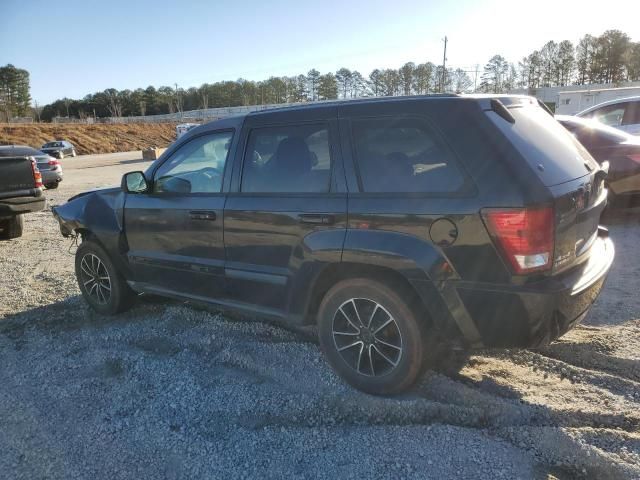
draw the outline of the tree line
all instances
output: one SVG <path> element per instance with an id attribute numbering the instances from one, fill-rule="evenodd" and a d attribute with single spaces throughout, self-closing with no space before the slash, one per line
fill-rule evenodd
<path id="1" fill-rule="evenodd" d="M 184 88 L 164 86 L 157 88 L 150 86 L 145 89 L 127 90 L 110 89 L 85 96 L 82 100 L 63 98 L 44 106 L 38 114 L 39 118 L 47 122 L 57 116 L 83 118 L 88 116 L 105 117 L 114 117 L 165 114 L 191 110 L 223 107 L 289 103 L 369 96 L 387 96 L 432 93 L 442 91 L 466 91 L 473 84 L 468 75 L 462 70 L 447 69 L 443 80 L 442 67 L 429 62 L 419 65 L 409 61 L 399 69 L 375 69 L 366 77 L 356 70 L 342 68 L 335 72 L 322 73 L 315 69 L 296 76 L 271 77 L 263 81 L 255 81 L 243 79 L 204 84 L 199 87 Z"/>
<path id="2" fill-rule="evenodd" d="M 8 64 L 0 69 L 0 121 L 6 121 L 9 119 L 22 116 L 31 115 L 31 105 L 29 74 L 27 70 L 16 68 L 13 64 Z"/>
<path id="3" fill-rule="evenodd" d="M 503 93 L 516 88 L 535 89 L 540 87 L 595 83 L 615 84 L 625 81 L 640 80 L 640 42 L 633 42 L 627 34 L 617 30 L 608 30 L 599 36 L 585 35 L 575 47 L 569 40 L 548 42 L 516 63 L 510 62 L 500 55 L 493 56 L 484 67 L 448 68 L 429 62 L 421 63 L 407 62 L 399 68 L 374 69 L 366 76 L 355 70 L 341 68 L 335 72 L 322 73 L 315 69 L 296 76 L 274 76 L 262 81 L 242 79 L 203 84 L 199 87 L 181 88 L 177 85 L 121 90 L 111 88 L 76 99 L 63 98 L 42 107 L 34 106 L 34 116 L 39 120 L 49 121 L 55 117 L 115 117 L 163 114 L 207 108 L 289 103 L 369 96 L 389 96 L 451 92 L 461 93 L 468 92 Z M 23 112 L 28 90 L 20 96 L 20 107 L 12 107 L 14 112 Z M 28 71 L 15 69 L 25 73 L 28 86 Z"/>
<path id="4" fill-rule="evenodd" d="M 575 47 L 568 39 L 557 43 L 551 40 L 521 59 L 517 64 L 508 62 L 503 56 L 496 55 L 485 65 L 479 90 L 484 92 L 499 93 L 516 88 L 537 89 L 535 88 L 598 83 L 603 84 L 616 84 L 626 81 L 640 80 L 640 42 L 633 42 L 627 34 L 617 30 L 608 30 L 599 36 L 585 35 Z"/>

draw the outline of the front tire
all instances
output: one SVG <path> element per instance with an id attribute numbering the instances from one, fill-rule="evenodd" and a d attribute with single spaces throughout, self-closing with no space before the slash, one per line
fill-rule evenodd
<path id="1" fill-rule="evenodd" d="M 72 157 L 76 157 L 77 155 L 76 151 L 77 150 L 73 149 L 71 155 Z"/>
<path id="2" fill-rule="evenodd" d="M 109 257 L 101 246 L 93 240 L 86 240 L 77 249 L 75 259 L 75 268 L 78 285 L 85 300 L 93 310 L 101 314 L 112 315 L 127 310 L 134 302 L 136 295 L 127 284 L 124 278 L 117 270 Z"/>
<path id="3" fill-rule="evenodd" d="M 348 279 L 338 283 L 327 292 L 320 305 L 318 315 L 320 345 L 328 361 L 341 378 L 354 387 L 367 393 L 383 395 L 398 393 L 412 386 L 422 373 L 432 350 L 429 345 L 427 323 L 419 318 L 408 297 L 379 282 L 366 279 Z"/>

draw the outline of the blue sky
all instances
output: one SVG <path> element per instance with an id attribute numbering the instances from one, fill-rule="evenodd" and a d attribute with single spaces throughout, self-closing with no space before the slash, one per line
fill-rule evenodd
<path id="1" fill-rule="evenodd" d="M 586 33 L 598 34 L 615 27 L 630 34 L 635 41 L 640 41 L 640 1 L 628 0 L 589 1 L 451 0 L 447 1 L 411 0 L 353 2 L 329 0 L 310 2 L 286 0 L 241 1 L 87 0 L 0 0 L 0 65 L 12 63 L 31 72 L 31 96 L 41 104 L 63 97 L 77 98 L 110 87 L 119 89 L 178 84 L 182 87 L 197 86 L 205 82 L 243 78 L 258 80 L 274 75 L 292 75 L 305 72 L 314 67 L 323 72 L 334 71 L 343 66 L 358 70 L 366 76 L 374 68 L 396 68 L 408 61 L 441 63 L 442 59 L 442 37 L 449 36 L 448 65 L 471 70 L 476 63 L 482 65 L 494 54 L 499 53 L 514 62 L 551 39 L 576 41 Z"/>

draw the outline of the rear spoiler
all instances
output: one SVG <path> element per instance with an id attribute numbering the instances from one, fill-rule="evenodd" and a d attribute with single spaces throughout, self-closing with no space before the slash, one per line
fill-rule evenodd
<path id="1" fill-rule="evenodd" d="M 509 110 L 499 98 L 493 98 L 489 101 L 490 110 L 494 112 L 509 123 L 515 123 L 515 119 Z M 535 99 L 537 103 L 545 112 L 554 117 L 554 114 L 545 103 L 538 99 Z"/>

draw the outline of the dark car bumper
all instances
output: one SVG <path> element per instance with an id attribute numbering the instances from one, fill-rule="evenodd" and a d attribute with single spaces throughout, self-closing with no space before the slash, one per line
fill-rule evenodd
<path id="1" fill-rule="evenodd" d="M 0 217 L 10 217 L 18 214 L 34 212 L 43 210 L 45 208 L 46 200 L 44 196 L 32 197 L 34 196 L 29 196 L 25 197 L 20 197 L 1 199 L 0 202 Z"/>
<path id="2" fill-rule="evenodd" d="M 615 255 L 613 243 L 605 235 L 600 235 L 593 246 L 588 260 L 571 271 L 525 286 L 458 286 L 457 291 L 482 340 L 482 344 L 487 347 L 521 347 L 532 348 L 547 344 L 565 333 L 583 319 L 602 289 Z"/>

